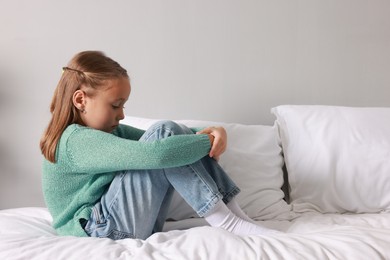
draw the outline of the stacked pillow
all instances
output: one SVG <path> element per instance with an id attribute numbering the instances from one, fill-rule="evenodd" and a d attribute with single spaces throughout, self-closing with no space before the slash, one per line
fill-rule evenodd
<path id="1" fill-rule="evenodd" d="M 280 106 L 272 109 L 277 119 L 288 174 L 290 189 L 290 197 L 294 212 L 317 211 L 324 213 L 374 213 L 390 210 L 390 108 L 361 108 L 326 106 Z"/>
<path id="2" fill-rule="evenodd" d="M 329 106 L 294 106 L 286 105 L 273 108 L 272 112 L 276 117 L 275 126 L 231 124 L 216 122 L 193 120 L 176 120 L 176 122 L 192 127 L 223 126 L 228 133 L 228 148 L 219 161 L 225 171 L 242 190 L 237 199 L 244 211 L 254 220 L 288 220 L 294 218 L 296 214 L 311 211 L 323 213 L 367 213 L 390 212 L 390 108 L 360 108 Z M 180 220 L 198 216 L 176 192 L 169 210 L 169 219 Z M 133 117 L 127 117 L 121 122 L 142 129 L 146 129 L 158 120 Z M 287 204 L 282 189 L 284 164 L 287 170 L 290 200 L 291 204 Z"/>

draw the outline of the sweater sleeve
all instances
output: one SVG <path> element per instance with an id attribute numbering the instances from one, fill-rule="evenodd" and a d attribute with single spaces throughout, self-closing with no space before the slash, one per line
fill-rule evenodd
<path id="1" fill-rule="evenodd" d="M 88 128 L 76 128 L 68 137 L 66 141 L 66 155 L 73 166 L 76 172 L 101 173 L 135 169 L 158 169 L 181 166 L 193 163 L 208 154 L 210 147 L 209 139 L 207 135 L 178 135 L 151 142 L 137 141 L 123 138 L 104 132 Z"/>
<path id="2" fill-rule="evenodd" d="M 139 140 L 145 132 L 145 130 L 144 130 L 127 125 L 121 124 L 115 129 L 116 130 L 112 133 L 115 135 L 122 138 L 133 140 Z"/>

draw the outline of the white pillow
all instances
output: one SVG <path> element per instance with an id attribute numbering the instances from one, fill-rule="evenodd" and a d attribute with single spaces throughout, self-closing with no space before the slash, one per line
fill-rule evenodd
<path id="1" fill-rule="evenodd" d="M 281 106 L 271 109 L 277 118 L 277 123 L 279 127 L 291 191 L 290 197 L 294 212 L 300 212 L 314 210 L 324 213 L 343 213 L 347 212 L 362 213 L 388 211 L 390 207 L 390 108 L 362 108 L 323 106 Z"/>
<path id="2" fill-rule="evenodd" d="M 218 122 L 201 121 L 193 120 L 174 120 L 191 128 L 192 127 L 222 126 L 226 129 L 228 136 L 228 145 L 226 150 L 219 160 L 220 164 L 227 173 L 242 191 L 237 197 L 237 201 L 246 213 L 252 218 L 257 220 L 280 219 L 289 219 L 293 217 L 291 207 L 283 200 L 284 194 L 280 187 L 283 185 L 283 160 L 276 127 L 271 126 L 253 125 L 230 124 Z M 179 220 L 185 219 L 197 216 L 190 206 L 175 192 L 169 212 L 168 218 Z M 157 120 L 133 117 L 127 116 L 121 123 L 130 125 L 139 128 L 146 129 Z"/>

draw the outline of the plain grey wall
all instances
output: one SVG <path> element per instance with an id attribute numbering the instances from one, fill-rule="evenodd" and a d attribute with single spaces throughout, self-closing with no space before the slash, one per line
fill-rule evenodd
<path id="1" fill-rule="evenodd" d="M 271 107 L 282 104 L 318 104 L 352 106 L 390 106 L 390 1 L 384 0 L 275 0 L 271 1 L 239 0 L 168 0 L 144 1 L 124 0 L 105 1 L 99 0 L 70 0 L 66 1 L 40 0 L 0 0 L 0 208 L 28 206 L 44 206 L 41 190 L 40 175 L 41 157 L 38 145 L 40 137 L 49 120 L 49 105 L 53 91 L 61 74 L 61 69 L 76 52 L 89 49 L 101 50 L 127 68 L 131 76 L 132 92 L 126 108 L 127 115 L 155 118 L 194 119 L 235 122 L 250 124 L 272 124 L 273 118 L 269 111 Z"/>

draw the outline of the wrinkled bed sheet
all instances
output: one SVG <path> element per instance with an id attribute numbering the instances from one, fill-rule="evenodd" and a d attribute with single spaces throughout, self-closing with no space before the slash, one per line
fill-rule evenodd
<path id="1" fill-rule="evenodd" d="M 164 232 L 154 234 L 146 240 L 130 239 L 115 241 L 109 239 L 66 237 L 57 236 L 51 225 L 51 217 L 46 208 L 20 208 L 0 211 L 0 259 L 68 259 L 205 259 L 331 259 L 390 259 L 390 213 L 347 215 L 308 213 L 303 214 L 292 221 L 269 221 L 260 223 L 284 232 L 277 235 L 239 237 L 221 229 L 204 226 L 203 219 L 192 219 L 167 223 Z"/>

